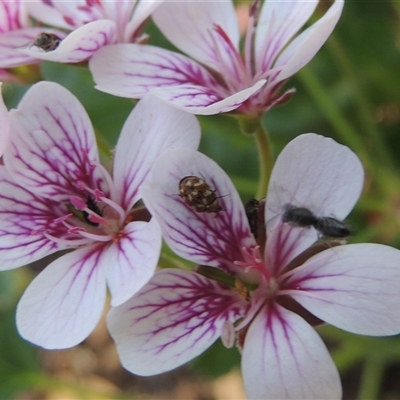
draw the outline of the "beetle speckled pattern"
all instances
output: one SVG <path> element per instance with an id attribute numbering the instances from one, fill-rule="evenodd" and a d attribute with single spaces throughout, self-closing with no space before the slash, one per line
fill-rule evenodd
<path id="1" fill-rule="evenodd" d="M 223 209 L 219 203 L 219 199 L 214 190 L 204 179 L 196 176 L 185 176 L 179 183 L 179 196 L 184 200 L 186 204 L 193 208 L 196 212 L 217 213 Z"/>
<path id="2" fill-rule="evenodd" d="M 57 35 L 50 33 L 43 32 L 38 35 L 35 39 L 33 45 L 47 52 L 55 50 L 58 46 L 60 44 L 61 40 Z"/>

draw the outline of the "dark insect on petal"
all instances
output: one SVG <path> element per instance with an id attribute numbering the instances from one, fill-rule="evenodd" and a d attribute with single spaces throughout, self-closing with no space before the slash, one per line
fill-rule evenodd
<path id="1" fill-rule="evenodd" d="M 344 238 L 352 234 L 350 227 L 346 222 L 338 220 L 332 217 L 317 217 L 308 209 L 304 207 L 297 207 L 291 204 L 286 204 L 284 207 L 285 211 L 282 218 L 282 221 L 298 227 L 313 227 L 322 234 L 322 236 L 333 238 Z"/>
<path id="2" fill-rule="evenodd" d="M 184 200 L 186 204 L 193 208 L 196 212 L 216 213 L 223 210 L 219 202 L 219 198 L 216 194 L 214 189 L 202 178 L 195 176 L 185 176 L 179 183 L 179 196 Z"/>
<path id="3" fill-rule="evenodd" d="M 33 45 L 47 52 L 55 50 L 59 45 L 61 41 L 61 40 L 57 35 L 50 33 L 43 32 L 38 35 L 35 39 Z"/>

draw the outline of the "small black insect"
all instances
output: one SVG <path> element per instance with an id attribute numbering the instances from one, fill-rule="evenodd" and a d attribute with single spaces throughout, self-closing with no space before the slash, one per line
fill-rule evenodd
<path id="1" fill-rule="evenodd" d="M 260 200 L 254 199 L 249 200 L 244 206 L 246 214 L 252 234 L 257 239 L 260 237 L 261 240 L 265 235 L 265 221 L 264 217 L 265 209 L 265 198 Z"/>
<path id="2" fill-rule="evenodd" d="M 35 39 L 33 45 L 41 49 L 46 52 L 52 51 L 56 49 L 60 43 L 62 41 L 61 40 L 57 35 L 50 33 L 43 32 L 38 35 Z"/>
<path id="3" fill-rule="evenodd" d="M 289 224 L 300 227 L 309 227 L 314 226 L 318 223 L 318 219 L 311 211 L 304 207 L 297 207 L 291 204 L 286 204 L 284 207 L 285 211 L 282 218 L 282 221 Z"/>
<path id="4" fill-rule="evenodd" d="M 97 204 L 95 200 L 90 197 L 88 197 L 88 199 L 86 203 L 87 207 L 92 211 L 101 216 L 103 214 L 102 213 Z M 83 217 L 85 221 L 89 224 L 93 226 L 98 226 L 99 224 L 90 220 L 90 215 L 85 211 L 83 211 Z"/>
<path id="5" fill-rule="evenodd" d="M 313 227 L 324 236 L 332 238 L 343 238 L 347 237 L 352 233 L 350 228 L 346 222 L 338 220 L 332 217 L 317 217 L 308 209 L 304 207 L 298 207 L 291 204 L 286 204 L 284 207 L 285 211 L 282 218 L 282 221 L 298 227 Z"/>
<path id="6" fill-rule="evenodd" d="M 319 218 L 317 224 L 313 226 L 324 236 L 335 238 L 344 238 L 350 236 L 352 232 L 349 226 L 346 222 L 338 220 L 334 218 L 330 217 L 323 217 Z"/>

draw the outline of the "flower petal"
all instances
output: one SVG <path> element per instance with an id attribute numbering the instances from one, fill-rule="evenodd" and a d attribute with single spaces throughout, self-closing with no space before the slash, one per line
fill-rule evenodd
<path id="1" fill-rule="evenodd" d="M 186 147 L 196 150 L 199 144 L 201 132 L 199 123 L 195 117 L 184 112 L 176 109 L 153 96 L 149 93 L 137 104 L 125 123 L 116 147 L 113 172 L 116 190 L 120 197 L 117 202 L 126 210 L 130 210 L 140 197 L 138 189 L 147 176 L 157 157 L 163 153 L 166 149 Z"/>
<path id="2" fill-rule="evenodd" d="M 354 206 L 362 191 L 364 176 L 362 164 L 356 155 L 347 147 L 339 144 L 329 138 L 314 134 L 303 134 L 291 141 L 284 149 L 278 157 L 271 175 L 267 196 L 265 220 L 267 221 L 267 231 L 270 244 L 276 240 L 270 238 L 274 235 L 281 235 L 281 226 L 286 224 L 285 233 L 289 229 L 297 231 L 312 230 L 315 228 L 299 228 L 282 222 L 285 205 L 291 204 L 297 207 L 304 207 L 308 209 L 318 217 L 333 217 L 341 220 L 346 217 Z M 288 235 L 286 241 L 281 241 L 280 247 L 270 247 L 268 255 L 274 259 L 275 266 L 283 266 L 316 240 L 317 236 L 315 232 L 302 234 L 299 233 Z"/>
<path id="3" fill-rule="evenodd" d="M 187 57 L 178 53 L 148 45 L 126 44 L 116 44 L 101 49 L 90 59 L 89 66 L 98 89 L 122 97 L 139 98 L 154 88 L 165 88 L 181 85 L 188 85 L 204 87 L 214 87 L 218 89 L 219 85 L 214 78 L 204 67 Z M 213 101 L 221 99 L 218 95 L 214 94 Z"/>
<path id="4" fill-rule="evenodd" d="M 66 229 L 63 225 L 53 223 L 54 219 L 68 212 L 63 206 L 48 199 L 38 197 L 27 191 L 22 187 L 16 184 L 12 179 L 4 166 L 0 166 L 0 184 L 1 188 L 0 201 L 0 270 L 6 270 L 20 267 L 62 249 L 68 248 L 68 246 L 64 246 L 48 239 L 42 232 L 47 232 L 50 236 L 62 237 Z"/>
<path id="5" fill-rule="evenodd" d="M 200 153 L 187 149 L 169 150 L 157 160 L 151 172 L 150 179 L 142 188 L 143 199 L 147 207 L 153 216 L 160 223 L 164 239 L 174 252 L 182 257 L 199 264 L 203 264 L 218 267 L 232 273 L 233 261 L 244 261 L 242 252 L 242 248 L 256 245 L 250 230 L 241 200 L 235 188 L 226 173 L 212 160 Z M 189 176 L 194 176 L 205 180 L 214 192 L 215 197 L 222 209 L 217 212 L 198 212 L 179 195 L 180 183 L 182 179 Z"/>
<path id="6" fill-rule="evenodd" d="M 167 88 L 153 89 L 152 93 L 158 97 L 170 103 L 177 108 L 190 113 L 198 115 L 214 115 L 220 113 L 226 113 L 234 110 L 240 106 L 255 93 L 259 91 L 266 83 L 266 79 L 261 79 L 255 83 L 250 87 L 228 96 L 219 101 L 215 101 L 215 96 L 209 88 L 188 84 L 184 84 Z"/>
<path id="7" fill-rule="evenodd" d="M 75 346 L 85 339 L 93 330 L 99 321 L 105 304 L 106 288 L 106 282 L 102 269 L 97 267 L 102 254 L 98 245 L 75 250 L 61 257 L 52 263 L 33 280 L 23 295 L 17 307 L 17 326 L 20 334 L 26 339 L 47 349 L 61 349 Z"/>
<path id="8" fill-rule="evenodd" d="M 158 225 L 153 219 L 149 223 L 139 221 L 128 224 L 120 234 L 117 241 L 111 244 L 104 253 L 102 263 L 105 267 L 107 281 L 112 297 L 111 306 L 117 306 L 126 301 L 147 283 L 154 274 L 158 261 L 161 249 L 161 233 Z"/>
<path id="9" fill-rule="evenodd" d="M 221 2 L 212 1 L 192 2 L 182 2 L 166 1 L 157 8 L 152 16 L 153 20 L 161 31 L 178 49 L 192 57 L 201 63 L 219 72 L 221 64 L 225 64 L 229 65 L 229 49 L 226 51 L 219 51 L 226 47 L 222 40 L 222 38 L 214 33 L 215 27 L 219 26 L 223 30 L 235 49 L 238 49 L 239 37 L 239 28 L 233 2 L 229 1 Z"/>
<path id="10" fill-rule="evenodd" d="M 8 144 L 10 127 L 10 119 L 7 107 L 5 106 L 2 94 L 2 84 L 0 81 L 0 158 L 3 154 L 5 149 Z"/>
<path id="11" fill-rule="evenodd" d="M 135 6 L 132 14 L 131 19 L 127 24 L 125 28 L 123 40 L 125 42 L 132 42 L 132 39 L 135 38 L 136 33 L 150 16 L 156 8 L 160 5 L 163 0 L 159 1 L 160 0 L 138 0 Z"/>
<path id="12" fill-rule="evenodd" d="M 65 63 L 77 63 L 89 59 L 96 51 L 102 47 L 115 42 L 116 38 L 116 26 L 114 21 L 106 20 L 98 20 L 86 24 L 70 33 L 66 38 L 62 40 L 56 49 L 51 51 L 43 51 L 40 47 L 33 46 L 23 49 L 20 51 L 31 56 L 39 59 Z"/>
<path id="13" fill-rule="evenodd" d="M 118 96 L 125 97 L 140 98 L 152 90 L 159 97 L 171 103 L 176 107 L 188 112 L 196 114 L 209 115 L 230 111 L 237 108 L 254 93 L 258 91 L 265 83 L 265 79 L 257 81 L 250 87 L 231 95 L 215 79 L 210 72 L 196 62 L 181 54 L 152 46 L 131 44 L 119 44 L 105 47 L 96 52 L 89 62 L 89 66 L 96 84 L 96 89 Z"/>
<path id="14" fill-rule="evenodd" d="M 329 37 L 337 23 L 341 15 L 344 4 L 344 0 L 335 0 L 334 3 L 321 19 L 311 26 L 291 42 L 278 58 L 273 68 L 284 67 L 276 79 L 280 81 L 286 79 L 294 74 L 302 68 L 312 59 Z"/>
<path id="15" fill-rule="evenodd" d="M 30 48 L 38 35 L 44 31 L 43 27 L 39 28 L 28 28 L 20 29 L 8 32 L 4 32 L 0 34 L 0 68 L 11 68 L 19 66 L 26 65 L 38 62 L 38 58 L 34 55 L 24 53 L 24 51 Z M 65 33 L 51 29 L 46 29 L 46 33 L 52 33 L 61 38 L 65 38 Z"/>
<path id="16" fill-rule="evenodd" d="M 251 324 L 246 336 L 242 356 L 242 368 L 244 383 L 247 395 L 251 399 L 327 399 L 332 400 L 341 398 L 341 385 L 338 372 L 323 342 L 311 326 L 306 323 L 301 317 L 279 306 L 268 309 L 266 307 L 255 319 Z"/>
<path id="17" fill-rule="evenodd" d="M 314 0 L 305 2 L 302 0 L 296 0 L 288 2 L 279 2 L 266 0 L 262 7 L 257 25 L 255 44 L 255 52 L 258 71 L 265 71 L 271 67 L 276 57 L 293 37 L 302 27 L 306 23 L 313 13 L 317 5 L 319 0 Z"/>
<path id="18" fill-rule="evenodd" d="M 76 27 L 75 23 L 88 15 L 82 10 L 86 10 L 82 6 L 86 3 L 81 0 L 76 0 L 73 2 L 51 2 L 44 0 L 31 2 L 26 2 L 26 8 L 30 16 L 43 23 L 50 26 L 56 26 L 63 29 L 70 30 Z"/>
<path id="19" fill-rule="evenodd" d="M 322 252 L 311 258 L 302 266 L 294 270 L 288 285 L 294 288 L 293 298 L 315 315 L 328 323 L 350 332 L 367 335 L 391 335 L 400 333 L 400 251 L 387 246 L 376 244 L 355 244 L 336 247 Z"/>
<path id="20" fill-rule="evenodd" d="M 200 354 L 213 344 L 220 335 L 226 321 L 234 321 L 245 314 L 247 306 L 243 298 L 236 293 L 225 288 L 220 284 L 190 271 L 168 269 L 159 271 L 139 293 L 130 300 L 119 307 L 111 309 L 107 319 L 109 331 L 116 343 L 119 356 L 124 367 L 135 374 L 146 376 L 161 373 L 176 368 Z"/>
<path id="21" fill-rule="evenodd" d="M 108 190 L 97 166 L 99 162 L 96 141 L 88 115 L 75 96 L 58 84 L 49 82 L 40 82 L 32 87 L 25 95 L 17 109 L 10 112 L 11 124 L 9 149 L 4 155 L 5 164 L 13 177 L 20 185 L 37 194 L 59 201 L 68 199 L 71 194 L 82 194 L 77 187 L 79 182 L 93 188 L 98 188 L 107 194 Z"/>

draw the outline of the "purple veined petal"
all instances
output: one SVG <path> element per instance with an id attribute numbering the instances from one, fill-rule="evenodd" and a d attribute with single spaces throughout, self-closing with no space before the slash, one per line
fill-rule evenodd
<path id="1" fill-rule="evenodd" d="M 26 28 L 13 31 L 0 33 L 0 68 L 10 68 L 35 63 L 39 61 L 35 55 L 25 54 L 22 50 L 30 48 L 38 35 L 44 32 L 44 27 L 39 28 Z M 46 29 L 45 32 L 54 34 L 61 38 L 67 36 L 63 32 L 52 29 Z"/>
<path id="2" fill-rule="evenodd" d="M 116 26 L 114 21 L 106 20 L 98 20 L 86 24 L 70 33 L 66 38 L 62 40 L 56 49 L 51 51 L 45 51 L 40 48 L 35 46 L 31 46 L 20 51 L 39 59 L 65 63 L 77 63 L 88 59 L 100 48 L 116 41 Z"/>
<path id="3" fill-rule="evenodd" d="M 210 0 L 209 1 L 193 2 L 184 2 L 166 1 L 155 10 L 152 16 L 153 20 L 164 35 L 179 49 L 203 64 L 208 66 L 213 69 L 220 72 L 221 64 L 230 65 L 230 49 L 226 48 L 224 52 L 220 50 L 226 46 L 222 41 L 220 37 L 214 34 L 214 30 L 216 26 L 220 26 L 229 38 L 235 49 L 238 49 L 239 37 L 239 28 L 233 2 L 229 1 L 222 2 Z"/>
<path id="4" fill-rule="evenodd" d="M 69 6 L 68 14 L 74 13 L 73 9 L 77 9 L 79 5 L 77 0 L 73 2 L 55 2 L 55 3 L 44 0 L 40 1 L 26 2 L 26 7 L 28 11 L 29 15 L 47 25 L 52 26 L 56 26 L 63 29 L 70 30 L 76 28 L 71 18 L 65 18 L 63 12 L 68 11 L 62 8 Z M 84 6 L 85 1 L 78 1 Z"/>
<path id="5" fill-rule="evenodd" d="M 262 7 L 257 26 L 255 41 L 255 51 L 257 70 L 262 71 L 270 69 L 276 57 L 293 37 L 310 18 L 318 4 L 318 0 L 307 1 L 297 0 L 286 2 L 267 0 Z"/>
<path id="6" fill-rule="evenodd" d="M 118 203 L 127 211 L 140 199 L 139 188 L 147 176 L 157 157 L 167 149 L 188 147 L 196 150 L 199 145 L 201 133 L 199 123 L 194 116 L 174 108 L 149 93 L 139 101 L 127 119 L 124 125 L 116 147 L 113 172 L 116 191 L 119 196 Z"/>
<path id="7" fill-rule="evenodd" d="M 128 23 L 125 28 L 124 37 L 124 42 L 131 42 L 133 37 L 136 32 L 157 7 L 161 4 L 163 0 L 137 0 L 136 4 L 132 14 L 131 19 Z"/>
<path id="8" fill-rule="evenodd" d="M 68 212 L 60 204 L 44 198 L 36 196 L 15 183 L 12 179 L 4 166 L 0 166 L 0 184 L 1 188 L 0 201 L 0 270 L 6 270 L 20 267 L 63 249 L 68 248 L 68 246 L 63 246 L 50 240 L 43 235 L 44 230 L 50 235 L 57 237 L 62 237 L 65 233 L 65 227 L 61 224 L 53 224 L 54 219 Z"/>
<path id="9" fill-rule="evenodd" d="M 5 32 L 20 29 L 28 25 L 28 18 L 25 7 L 25 2 L 18 0 L 11 1 L 0 1 L 0 31 Z"/>
<path id="10" fill-rule="evenodd" d="M 25 95 L 17 109 L 10 112 L 11 126 L 8 150 L 4 155 L 4 162 L 14 179 L 22 186 L 37 194 L 59 201 L 68 199 L 71 194 L 77 193 L 78 182 L 82 182 L 92 188 L 98 188 L 108 194 L 108 189 L 98 168 L 99 158 L 94 133 L 88 115 L 75 96 L 58 84 L 50 82 L 41 82 L 34 85 Z"/>
<path id="11" fill-rule="evenodd" d="M 2 84 L 0 81 L 0 157 L 2 156 L 7 145 L 8 144 L 10 127 L 10 119 L 7 107 L 5 106 L 2 94 Z"/>
<path id="12" fill-rule="evenodd" d="M 341 398 L 341 385 L 338 372 L 323 342 L 313 328 L 297 315 L 277 305 L 268 309 L 263 309 L 251 324 L 246 336 L 242 356 L 242 370 L 245 389 L 249 399 L 327 399 L 332 400 Z"/>
<path id="13" fill-rule="evenodd" d="M 339 19 L 343 10 L 344 2 L 343 0 L 336 0 L 325 15 L 291 42 L 278 58 L 273 68 L 283 67 L 277 78 L 278 81 L 285 80 L 294 74 L 306 65 L 316 54 L 331 34 Z"/>
<path id="14" fill-rule="evenodd" d="M 262 79 L 253 84 L 252 86 L 220 100 L 218 100 L 210 89 L 204 87 L 191 85 L 184 85 L 172 86 L 168 88 L 155 89 L 150 92 L 175 106 L 177 108 L 190 113 L 198 115 L 213 115 L 221 113 L 226 113 L 234 110 L 239 107 L 254 94 L 258 92 L 265 84 L 268 80 Z"/>
<path id="15" fill-rule="evenodd" d="M 111 306 L 117 306 L 126 301 L 147 283 L 154 274 L 158 261 L 161 249 L 161 232 L 157 223 L 152 219 L 149 223 L 140 221 L 129 223 L 120 234 L 117 241 L 113 243 L 104 251 L 102 263 L 105 267 L 107 281 L 112 297 Z"/>
<path id="16" fill-rule="evenodd" d="M 218 92 L 220 86 L 214 78 L 206 69 L 196 62 L 181 54 L 149 45 L 127 44 L 118 44 L 105 47 L 96 52 L 89 62 L 89 67 L 96 83 L 96 88 L 100 90 L 117 96 L 139 98 L 154 88 L 165 88 L 181 85 L 190 85 L 213 89 Z M 215 93 L 213 101 L 222 98 Z"/>
<path id="17" fill-rule="evenodd" d="M 266 208 L 266 222 L 277 216 L 281 215 L 285 204 L 291 204 L 308 208 L 317 216 L 329 216 L 341 219 L 345 218 L 352 209 L 360 196 L 363 187 L 364 177 L 363 167 L 358 157 L 348 147 L 339 144 L 333 140 L 319 135 L 310 133 L 301 135 L 294 139 L 283 149 L 276 162 L 272 172 L 267 195 Z"/>
<path id="18" fill-rule="evenodd" d="M 353 333 L 378 336 L 398 334 L 400 330 L 400 251 L 391 247 L 377 244 L 356 244 L 340 246 L 322 252 L 311 258 L 302 266 L 295 270 L 287 284 L 289 288 L 294 288 L 292 297 L 312 313 L 328 323 Z"/>
<path id="19" fill-rule="evenodd" d="M 354 206 L 362 191 L 364 176 L 362 164 L 356 155 L 347 147 L 339 144 L 329 138 L 314 134 L 303 134 L 294 139 L 283 149 L 276 162 L 271 175 L 267 196 L 265 218 L 267 222 L 267 233 L 270 241 L 273 234 L 281 234 L 281 230 L 277 228 L 282 221 L 285 205 L 291 204 L 297 207 L 304 207 L 308 209 L 318 217 L 326 216 L 341 219 L 345 218 Z M 281 246 L 278 250 L 282 254 L 290 252 L 291 256 L 287 262 L 315 241 L 317 237 L 316 232 L 300 236 L 297 234 L 288 236 L 286 240 L 280 242 Z M 314 228 L 301 228 L 290 226 L 291 230 L 314 230 Z M 275 268 L 284 266 L 275 259 Z M 270 257 L 275 258 L 274 254 L 270 252 Z"/>
<path id="20" fill-rule="evenodd" d="M 112 308 L 107 319 L 108 327 L 111 334 L 116 343 L 119 356 L 124 367 L 135 374 L 146 376 L 157 374 L 176 368 L 202 353 L 216 341 L 221 334 L 226 321 L 233 322 L 245 314 L 247 305 L 243 298 L 233 291 L 224 288 L 221 284 L 190 271 L 166 269 L 158 272 L 144 288 L 130 300 L 117 308 Z"/>
<path id="21" fill-rule="evenodd" d="M 319 236 L 316 230 L 311 228 L 307 229 L 292 226 L 286 223 L 283 223 L 281 218 L 279 215 L 275 220 L 272 228 L 270 229 L 264 252 L 264 259 L 268 260 L 266 266 L 272 275 L 277 276 L 289 263 L 291 261 L 318 240 Z"/>
<path id="22" fill-rule="evenodd" d="M 87 337 L 94 329 L 100 319 L 104 307 L 106 294 L 106 283 L 104 272 L 99 266 L 100 259 L 102 255 L 101 247 L 95 245 L 78 249 L 59 258 L 48 266 L 33 280 L 24 293 L 18 305 L 16 319 L 19 332 L 26 340 L 48 349 L 63 349 L 77 345 Z"/>
<path id="23" fill-rule="evenodd" d="M 164 239 L 174 252 L 182 257 L 198 264 L 202 264 L 218 267 L 228 272 L 232 272 L 233 261 L 245 261 L 242 252 L 243 247 L 254 247 L 256 243 L 251 233 L 241 200 L 235 188 L 226 173 L 212 160 L 200 153 L 189 149 L 177 149 L 168 151 L 157 159 L 151 172 L 149 181 L 142 186 L 141 191 L 146 206 L 154 217 L 160 223 Z M 212 189 L 222 210 L 216 212 L 199 212 L 185 202 L 179 195 L 179 186 L 182 179 L 189 176 L 195 176 L 205 180 Z"/>

